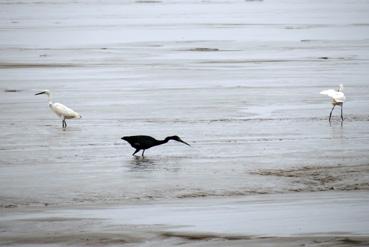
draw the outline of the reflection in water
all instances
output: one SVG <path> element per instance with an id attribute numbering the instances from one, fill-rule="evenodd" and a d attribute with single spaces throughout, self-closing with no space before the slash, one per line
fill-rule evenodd
<path id="1" fill-rule="evenodd" d="M 155 165 L 156 164 L 154 160 L 149 158 L 139 156 L 135 156 L 131 159 L 130 164 L 132 165 L 132 169 L 133 171 L 137 171 L 142 170 L 142 171 L 147 170 L 153 170 Z"/>
<path id="2" fill-rule="evenodd" d="M 130 167 L 130 171 L 133 172 L 145 172 L 150 171 L 165 172 L 176 173 L 180 171 L 181 169 L 181 165 L 178 159 L 178 157 L 168 157 L 156 156 L 155 159 L 151 157 L 149 158 L 145 157 L 143 158 L 140 156 L 135 156 L 129 161 Z"/>
<path id="3" fill-rule="evenodd" d="M 341 142 L 343 141 L 344 137 L 344 127 L 340 125 L 338 126 L 332 126 L 331 129 L 331 135 L 332 139 L 336 139 L 341 140 Z"/>

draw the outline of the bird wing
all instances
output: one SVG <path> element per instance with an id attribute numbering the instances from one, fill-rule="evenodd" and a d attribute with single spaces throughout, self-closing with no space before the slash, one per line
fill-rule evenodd
<path id="1" fill-rule="evenodd" d="M 342 103 L 344 102 L 346 98 L 343 92 L 337 92 L 334 98 L 335 101 L 338 102 Z"/>
<path id="2" fill-rule="evenodd" d="M 130 143 L 132 147 L 140 149 L 147 149 L 153 146 L 157 145 L 157 140 L 150 136 L 139 135 L 137 136 L 130 136 L 124 137 L 126 141 Z"/>
<path id="3" fill-rule="evenodd" d="M 330 97 L 336 101 L 336 102 L 340 102 L 340 103 L 345 101 L 345 96 L 343 92 L 339 92 L 333 89 L 327 89 L 329 90 L 324 90 L 320 92 L 320 94 L 329 96 Z"/>
<path id="4" fill-rule="evenodd" d="M 80 116 L 79 114 L 66 106 L 62 104 L 58 103 L 53 103 L 51 106 L 52 109 L 58 116 L 66 118 L 79 118 Z"/>

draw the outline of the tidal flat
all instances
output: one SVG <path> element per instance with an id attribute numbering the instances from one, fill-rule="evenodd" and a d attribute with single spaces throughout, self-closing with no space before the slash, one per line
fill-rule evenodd
<path id="1" fill-rule="evenodd" d="M 369 2 L 359 0 L 317 1 L 298 0 L 262 1 L 90 1 L 26 0 L 14 1 L 0 0 L 0 246 L 106 246 L 171 246 L 180 244 L 186 246 L 298 246 L 369 246 L 368 204 L 369 174 Z M 192 147 L 173 142 L 147 150 L 144 158 L 131 156 L 134 150 L 120 138 L 129 135 L 150 135 L 158 139 L 177 134 Z M 45 89 L 52 90 L 54 101 L 65 104 L 81 114 L 83 119 L 68 121 L 68 128 L 63 131 L 61 121 L 48 107 L 47 97 L 34 94 Z M 338 87 L 342 82 L 347 100 L 343 107 L 344 121 L 341 127 L 339 108 L 334 111 L 331 126 L 328 121 L 330 98 L 319 94 L 321 90 Z"/>

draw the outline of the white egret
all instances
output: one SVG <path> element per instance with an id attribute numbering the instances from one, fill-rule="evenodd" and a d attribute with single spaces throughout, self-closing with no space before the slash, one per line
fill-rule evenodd
<path id="1" fill-rule="evenodd" d="M 34 95 L 39 95 L 44 94 L 48 95 L 48 102 L 49 106 L 54 113 L 61 118 L 62 118 L 62 126 L 64 130 L 67 126 L 66 119 L 73 119 L 75 118 L 80 119 L 82 116 L 78 113 L 62 104 L 58 103 L 53 103 L 52 100 L 52 96 L 50 91 L 48 90 L 44 90 L 44 91 L 37 93 Z"/>
<path id="2" fill-rule="evenodd" d="M 337 105 L 341 107 L 341 121 L 342 119 L 341 125 L 344 119 L 343 116 L 343 104 L 346 98 L 343 92 L 343 88 L 344 89 L 342 84 L 341 83 L 338 90 L 330 89 L 321 91 L 320 94 L 330 96 L 328 97 L 332 98 L 332 104 L 333 106 L 330 113 L 329 117 L 329 121 L 331 124 L 331 116 L 334 109 Z"/>

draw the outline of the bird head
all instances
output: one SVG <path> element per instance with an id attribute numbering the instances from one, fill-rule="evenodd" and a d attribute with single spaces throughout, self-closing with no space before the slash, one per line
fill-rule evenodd
<path id="1" fill-rule="evenodd" d="M 345 89 L 344 88 L 343 84 L 340 84 L 339 86 L 339 90 L 337 91 L 341 92 Z"/>
<path id="2" fill-rule="evenodd" d="M 49 96 L 50 96 L 50 91 L 49 90 L 46 90 L 42 91 L 38 93 L 34 94 L 37 95 L 45 94 Z"/>
<path id="3" fill-rule="evenodd" d="M 176 136 L 170 136 L 165 139 L 172 140 L 174 140 L 185 144 L 186 145 L 190 146 L 190 144 L 189 144 L 184 141 L 179 137 L 175 135 Z"/>

